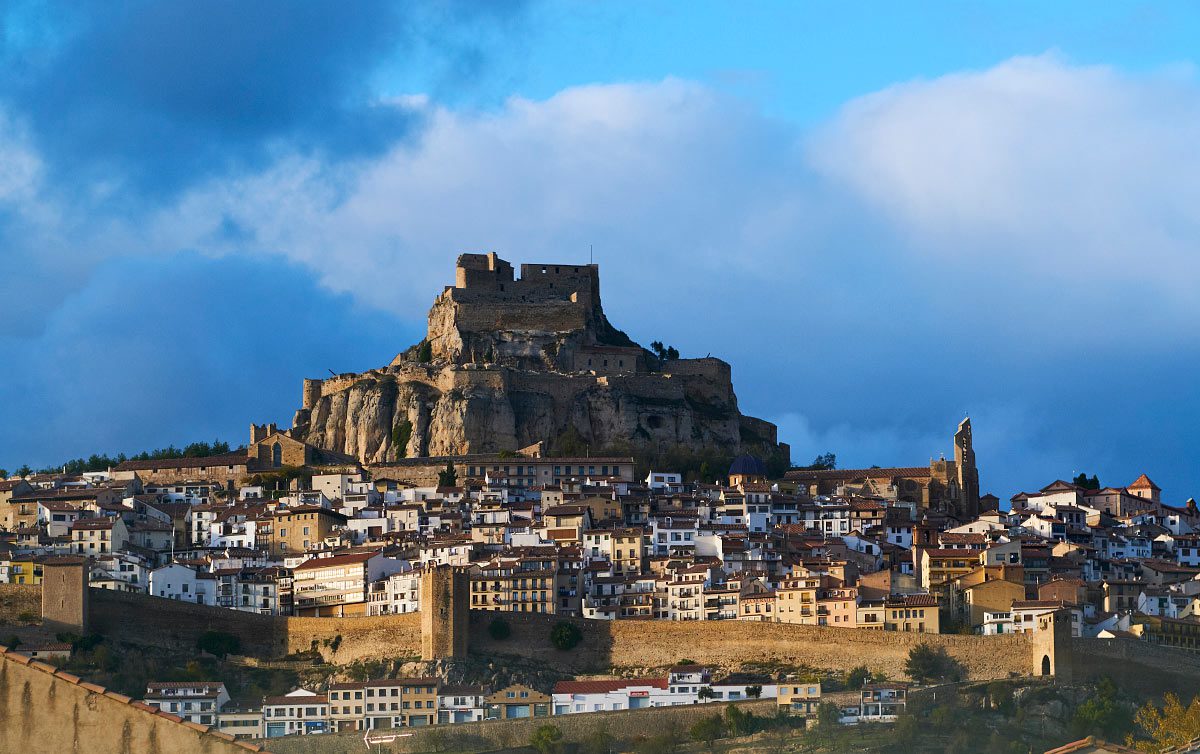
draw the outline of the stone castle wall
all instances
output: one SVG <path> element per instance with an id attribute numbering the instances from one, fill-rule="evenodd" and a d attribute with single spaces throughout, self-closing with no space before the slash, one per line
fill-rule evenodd
<path id="1" fill-rule="evenodd" d="M 183 722 L 180 718 L 87 682 L 44 663 L 7 651 L 0 653 L 0 754 L 134 754 L 245 754 L 249 751 L 264 751 L 259 745 L 232 741 L 232 737 L 201 725 Z"/>
<path id="2" fill-rule="evenodd" d="M 25 623 L 27 618 L 35 618 L 41 614 L 41 587 L 34 585 L 0 584 L 0 626 Z"/>

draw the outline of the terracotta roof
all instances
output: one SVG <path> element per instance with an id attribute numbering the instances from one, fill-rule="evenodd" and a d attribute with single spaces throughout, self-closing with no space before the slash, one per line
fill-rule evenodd
<path id="1" fill-rule="evenodd" d="M 1126 488 L 1131 489 L 1148 489 L 1161 491 L 1161 488 L 1149 479 L 1147 475 L 1143 473 L 1132 483 Z"/>
<path id="2" fill-rule="evenodd" d="M 329 557 L 322 557 L 312 558 L 295 567 L 293 571 L 309 570 L 354 564 L 364 563 L 381 553 L 375 550 L 375 552 L 346 554 Z"/>
<path id="3" fill-rule="evenodd" d="M 896 467 L 892 468 L 854 469 L 802 470 L 794 470 L 784 473 L 784 479 L 792 481 L 797 480 L 844 479 L 873 478 L 908 477 L 930 477 L 931 473 L 929 467 Z"/>

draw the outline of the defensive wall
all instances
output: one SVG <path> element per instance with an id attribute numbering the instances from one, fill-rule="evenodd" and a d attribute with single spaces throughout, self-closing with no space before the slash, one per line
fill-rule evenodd
<path id="1" fill-rule="evenodd" d="M 36 619 L 41 614 L 41 588 L 36 586 L 11 584 L 0 584 L 0 626 L 18 624 L 28 622 L 20 616 Z"/>
<path id="2" fill-rule="evenodd" d="M 728 703 L 714 703 L 554 716 L 549 717 L 486 721 L 439 726 L 438 732 L 454 739 L 452 748 L 480 751 L 526 746 L 537 727 L 550 723 L 561 730 L 565 741 L 578 741 L 593 733 L 603 731 L 619 740 L 629 741 L 639 736 L 652 736 L 675 728 L 685 739 L 689 728 L 702 717 L 723 713 Z M 318 736 L 292 736 L 270 740 L 269 744 L 275 754 L 350 754 L 363 751 L 364 745 L 362 730 Z M 384 745 L 399 753 L 431 751 L 426 730 L 415 728 L 396 732 L 414 734 Z M 738 707 L 759 716 L 773 715 L 776 704 L 775 700 L 737 702 Z M 847 702 L 855 696 L 844 695 Z"/>
<path id="3" fill-rule="evenodd" d="M 264 751 L 260 745 L 234 741 L 233 737 L 202 725 L 185 722 L 180 718 L 78 678 L 46 664 L 0 647 L 0 754 L 245 754 L 249 751 Z"/>
<path id="4" fill-rule="evenodd" d="M 561 618 L 549 615 L 468 611 L 457 584 L 441 586 L 446 609 L 437 613 L 345 618 L 304 618 L 269 616 L 99 589 L 90 589 L 89 630 L 123 641 L 191 652 L 205 631 L 220 631 L 239 637 L 242 654 L 272 660 L 292 653 L 317 649 L 327 661 L 339 664 L 368 659 L 428 659 L 469 655 L 489 659 L 510 657 L 576 674 L 636 674 L 659 670 L 686 659 L 729 671 L 790 672 L 800 668 L 844 670 L 864 663 L 873 671 L 901 678 L 909 650 L 920 642 L 942 647 L 963 665 L 970 679 L 981 680 L 1019 676 L 1054 675 L 1072 683 L 1110 675 L 1117 683 L 1148 691 L 1193 690 L 1200 675 L 1200 654 L 1129 639 L 1073 639 L 1065 618 L 1032 633 L 1000 636 L 914 634 L 744 621 L 699 622 L 567 619 L 579 628 L 582 639 L 571 651 L 555 650 L 549 634 Z M 13 620 L 13 611 L 37 604 L 40 587 L 10 587 L 0 592 L 8 606 L 0 609 L 0 620 Z M 509 624 L 510 636 L 502 641 L 491 638 L 489 624 L 498 617 Z"/>
<path id="5" fill-rule="evenodd" d="M 1200 683 L 1200 654 L 1178 649 L 1154 645 L 1144 641 L 1125 639 L 1073 639 L 1066 641 L 1067 651 L 1060 647 L 1056 658 L 1055 675 L 1069 682 L 1084 682 L 1109 676 L 1120 688 L 1134 688 L 1147 693 L 1159 693 L 1173 691 L 1188 698 L 1196 694 Z"/>

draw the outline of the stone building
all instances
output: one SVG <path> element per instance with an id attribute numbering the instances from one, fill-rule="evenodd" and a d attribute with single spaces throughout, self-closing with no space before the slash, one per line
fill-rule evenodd
<path id="1" fill-rule="evenodd" d="M 971 422 L 967 417 L 959 425 L 953 439 L 953 461 L 942 458 L 930 461 L 928 466 L 858 469 L 794 470 L 785 473 L 785 480 L 795 482 L 799 490 L 812 495 L 856 494 L 867 497 L 879 497 L 890 500 L 912 502 L 923 508 L 947 513 L 965 520 L 974 519 L 980 512 L 979 478 L 973 447 Z"/>

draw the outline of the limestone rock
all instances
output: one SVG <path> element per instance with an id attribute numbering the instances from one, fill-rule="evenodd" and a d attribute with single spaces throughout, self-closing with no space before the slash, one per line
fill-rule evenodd
<path id="1" fill-rule="evenodd" d="M 410 457 L 510 451 L 542 441 L 552 446 L 562 437 L 572 437 L 596 450 L 661 451 L 676 447 L 727 454 L 751 451 L 763 456 L 787 456 L 787 446 L 778 443 L 774 424 L 740 414 L 728 364 L 716 358 L 659 360 L 610 324 L 602 311 L 597 266 L 523 265 L 519 280 L 508 263 L 494 255 L 463 255 L 458 262 L 456 284 L 438 296 L 429 314 L 427 339 L 396 357 L 387 368 L 321 380 L 305 380 L 304 405 L 297 413 L 292 433 L 317 447 L 357 456 L 365 464 Z M 395 445 L 408 436 L 403 448 Z"/>

